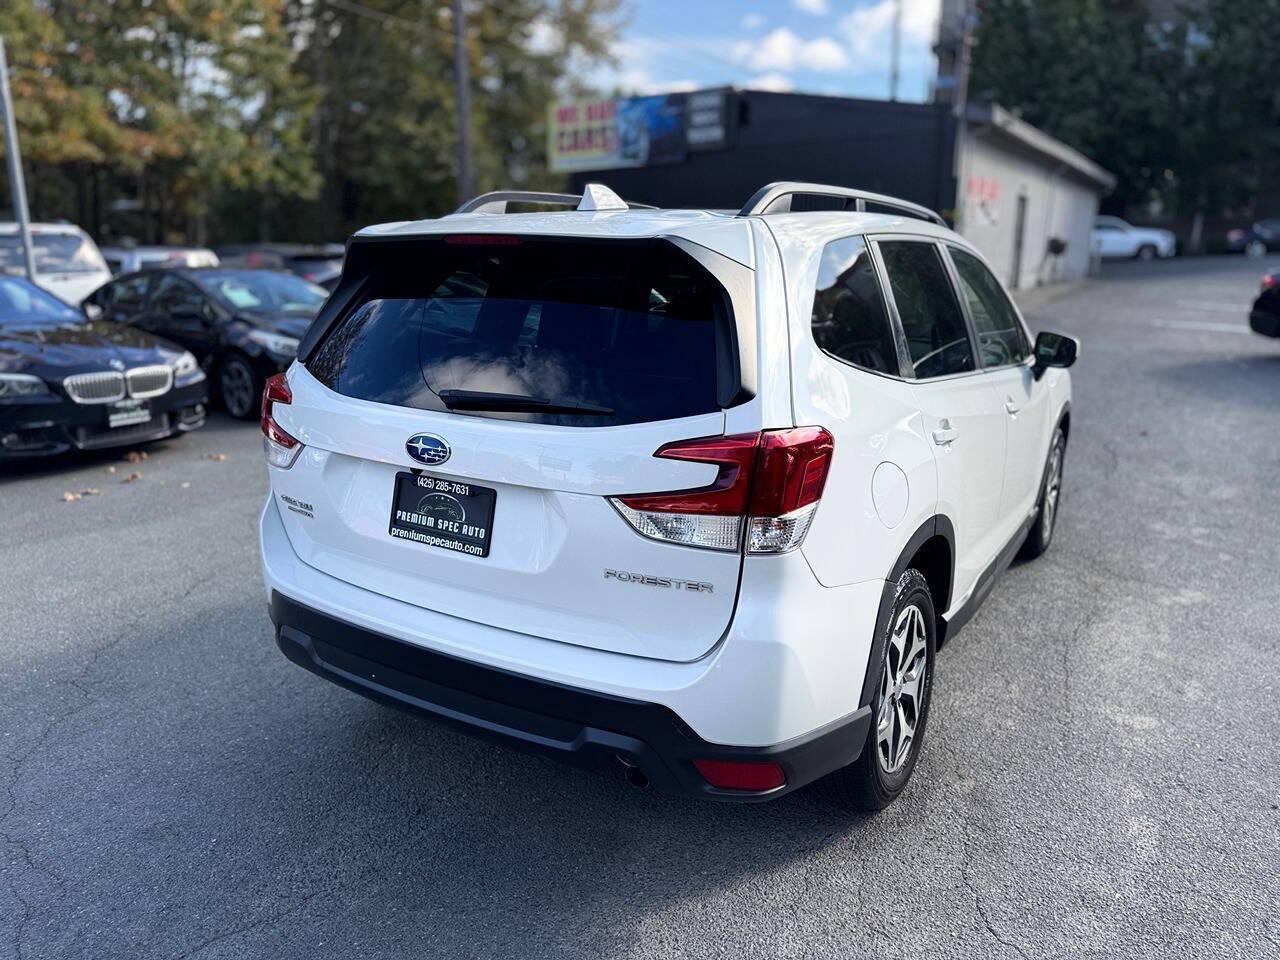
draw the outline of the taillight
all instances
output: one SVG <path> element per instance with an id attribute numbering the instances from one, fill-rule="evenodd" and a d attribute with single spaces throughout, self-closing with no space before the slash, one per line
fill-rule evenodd
<path id="1" fill-rule="evenodd" d="M 1277 274 L 1266 274 L 1261 279 L 1261 290 L 1265 291 L 1275 286 L 1277 282 Z"/>
<path id="2" fill-rule="evenodd" d="M 273 416 L 275 404 L 291 404 L 292 396 L 284 373 L 279 373 L 268 378 L 264 386 L 262 398 L 260 423 L 264 438 L 264 451 L 268 463 L 285 470 L 292 466 L 303 446 L 301 442 L 281 428 Z"/>
<path id="3" fill-rule="evenodd" d="M 743 543 L 744 523 L 746 529 L 745 546 L 748 553 L 773 554 L 788 552 L 802 544 L 822 493 L 833 450 L 833 437 L 822 427 L 804 427 L 679 442 L 665 445 L 654 454 L 658 457 L 719 465 L 718 477 L 710 486 L 668 493 L 621 496 L 611 502 L 637 531 L 650 538 L 689 546 L 736 551 Z"/>

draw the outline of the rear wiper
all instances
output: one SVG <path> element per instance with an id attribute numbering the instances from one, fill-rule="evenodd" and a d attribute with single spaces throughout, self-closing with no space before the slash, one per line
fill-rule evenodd
<path id="1" fill-rule="evenodd" d="M 568 400 L 558 400 L 505 393 L 451 389 L 437 390 L 438 397 L 451 410 L 491 411 L 496 412 L 534 412 L 596 416 L 612 416 L 616 412 L 611 408 Z"/>

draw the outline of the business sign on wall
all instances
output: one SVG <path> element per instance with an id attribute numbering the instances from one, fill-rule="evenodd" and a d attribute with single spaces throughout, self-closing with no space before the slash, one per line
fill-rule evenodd
<path id="1" fill-rule="evenodd" d="M 548 164 L 553 171 L 569 172 L 672 163 L 682 161 L 690 150 L 722 148 L 727 140 L 725 94 L 722 90 L 700 93 L 588 100 L 551 105 L 548 116 Z"/>

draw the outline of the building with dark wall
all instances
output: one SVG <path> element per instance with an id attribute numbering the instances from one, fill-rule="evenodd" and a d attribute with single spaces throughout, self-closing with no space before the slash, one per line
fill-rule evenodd
<path id="1" fill-rule="evenodd" d="M 986 257 L 1013 291 L 1084 277 L 1090 266 L 1090 234 L 1101 196 L 1114 186 L 1114 177 L 1081 154 L 994 104 L 969 104 L 961 121 L 950 104 L 921 104 L 799 94 L 723 89 L 657 96 L 590 101 L 555 106 L 550 110 L 548 149 L 552 167 L 569 173 L 576 193 L 590 182 L 603 183 L 628 200 L 671 208 L 739 209 L 762 185 L 783 179 L 851 187 L 908 199 L 944 214 Z"/>
<path id="2" fill-rule="evenodd" d="M 759 187 L 772 180 L 801 180 L 854 187 L 894 195 L 944 212 L 954 207 L 956 193 L 952 169 L 955 123 L 946 106 L 759 91 L 726 91 L 724 148 L 691 151 L 679 162 L 572 173 L 573 190 L 580 191 L 586 182 L 602 182 L 627 199 L 669 207 L 740 208 Z"/>

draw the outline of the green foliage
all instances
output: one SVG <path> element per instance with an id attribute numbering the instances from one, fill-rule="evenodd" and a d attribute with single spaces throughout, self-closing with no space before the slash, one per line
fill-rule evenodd
<path id="1" fill-rule="evenodd" d="M 970 90 L 973 97 L 989 96 L 1091 157 L 1118 175 L 1117 206 L 1163 203 L 1185 216 L 1233 205 L 1255 206 L 1280 171 L 1280 89 L 1271 79 L 1275 66 L 1273 27 L 1280 19 L 1280 0 L 1187 0 L 1183 3 L 1148 3 L 1144 0 L 981 0 Z"/>
<path id="2" fill-rule="evenodd" d="M 452 2 L 441 0 L 0 0 L 0 31 L 8 47 L 16 114 L 34 217 L 75 219 L 104 240 L 128 234 L 144 242 L 267 239 L 338 239 L 368 222 L 436 214 L 455 205 L 457 124 L 454 99 Z M 573 68 L 607 55 L 620 0 L 467 0 L 466 33 L 472 88 L 474 178 L 480 190 L 511 183 L 542 187 L 555 182 L 545 168 L 543 125 L 546 107 Z"/>

